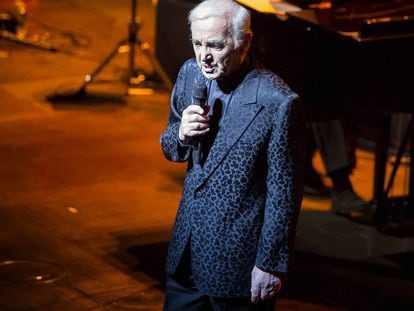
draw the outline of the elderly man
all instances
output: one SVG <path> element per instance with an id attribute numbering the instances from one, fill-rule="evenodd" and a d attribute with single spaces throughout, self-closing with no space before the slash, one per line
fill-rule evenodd
<path id="1" fill-rule="evenodd" d="M 169 160 L 180 162 L 186 161 L 188 165 L 183 192 L 171 239 L 167 261 L 167 276 L 164 310 L 273 310 L 276 296 L 281 288 L 290 262 L 296 222 L 302 197 L 304 152 L 304 125 L 302 107 L 296 95 L 274 73 L 258 68 L 248 54 L 252 36 L 249 11 L 231 0 L 207 0 L 198 5 L 189 14 L 192 42 L 196 59 L 190 59 L 181 68 L 171 98 L 171 109 L 167 127 L 161 136 L 162 150 Z M 198 89 L 198 85 L 204 85 L 208 90 L 206 105 L 195 105 L 193 101 L 193 90 Z"/>

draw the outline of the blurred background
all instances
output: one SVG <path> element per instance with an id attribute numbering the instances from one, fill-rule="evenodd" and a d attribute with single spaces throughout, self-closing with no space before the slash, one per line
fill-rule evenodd
<path id="1" fill-rule="evenodd" d="M 24 1 L 0 0 L 1 29 L 0 58 L 0 310 L 162 310 L 164 282 L 164 260 L 181 190 L 186 165 L 169 162 L 163 158 L 158 139 L 168 118 L 170 92 L 176 69 L 187 56 L 191 56 L 185 19 L 186 13 L 198 1 L 114 0 L 28 0 Z M 404 231 L 383 230 L 371 219 L 355 220 L 333 213 L 329 197 L 305 196 L 297 232 L 297 254 L 288 285 L 279 299 L 278 310 L 408 310 L 414 308 L 414 238 L 410 226 Z M 356 148 L 357 165 L 350 178 L 355 189 L 362 198 L 368 201 L 373 198 L 374 153 L 371 148 Z M 397 175 L 393 195 L 406 194 L 409 165 L 405 163 Z M 317 151 L 312 161 L 323 182 L 331 186 Z M 131 54 L 131 34 L 139 43 Z M 393 163 L 390 159 L 386 168 L 389 177 Z"/>

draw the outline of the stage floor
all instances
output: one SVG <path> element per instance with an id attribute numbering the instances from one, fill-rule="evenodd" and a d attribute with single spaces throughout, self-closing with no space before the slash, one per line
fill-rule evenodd
<path id="1" fill-rule="evenodd" d="M 171 229 L 180 195 L 185 165 L 171 163 L 163 158 L 158 140 L 168 117 L 169 92 L 157 87 L 152 95 L 127 96 L 126 80 L 128 63 L 128 53 L 119 54 L 88 88 L 86 97 L 67 97 L 65 101 L 52 102 L 46 98 L 55 95 L 74 95 L 82 84 L 84 76 L 93 70 L 118 41 L 126 37 L 131 3 L 126 0 L 97 0 L 27 1 L 27 29 L 29 38 L 41 37 L 59 49 L 53 52 L 0 39 L 0 310 L 161 310 L 163 295 L 164 259 Z M 395 310 L 412 309 L 414 305 L 414 238 L 385 235 L 373 227 L 356 223 L 331 212 L 329 199 L 305 197 L 298 227 L 295 267 L 288 286 L 279 299 L 278 310 L 384 310 L 394 306 Z M 351 180 L 357 192 L 367 200 L 371 198 L 373 166 L 373 154 L 358 149 L 358 163 Z M 154 46 L 155 1 L 138 0 L 138 15 L 142 23 L 140 38 Z M 141 54 L 137 52 L 136 67 L 147 73 L 151 71 L 150 62 Z M 0 11 L 13 9 L 14 1 L 2 0 Z M 404 171 L 399 176 L 395 194 L 403 191 Z M 315 158 L 315 166 L 323 174 L 320 158 Z"/>

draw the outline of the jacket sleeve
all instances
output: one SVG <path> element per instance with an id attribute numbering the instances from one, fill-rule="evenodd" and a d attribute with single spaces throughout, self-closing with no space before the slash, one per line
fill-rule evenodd
<path id="1" fill-rule="evenodd" d="M 267 192 L 262 231 L 258 246 L 255 265 L 266 272 L 287 272 L 292 253 L 297 220 L 303 194 L 303 173 L 305 149 L 305 125 L 303 107 L 296 94 L 289 96 L 279 107 L 273 118 L 273 129 L 268 146 L 267 157 L 268 172 L 266 181 Z"/>
<path id="2" fill-rule="evenodd" d="M 179 162 L 183 162 L 189 159 L 191 151 L 191 147 L 180 143 L 178 137 L 179 127 L 181 122 L 182 112 L 189 103 L 185 103 L 185 98 L 184 94 L 186 87 L 185 85 L 188 68 L 188 62 L 182 66 L 178 75 L 176 83 L 173 89 L 170 101 L 170 109 L 169 116 L 166 128 L 161 135 L 160 140 L 163 152 L 166 158 L 172 161 Z"/>

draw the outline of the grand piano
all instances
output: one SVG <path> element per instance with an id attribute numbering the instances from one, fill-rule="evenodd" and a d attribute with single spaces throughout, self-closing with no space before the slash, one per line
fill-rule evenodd
<path id="1" fill-rule="evenodd" d="M 401 112 L 414 113 L 414 4 L 412 0 L 353 0 L 331 1 L 297 0 L 285 1 L 271 0 L 238 0 L 252 11 L 252 27 L 254 34 L 252 50 L 258 60 L 281 76 L 301 97 L 305 104 L 309 121 L 356 117 L 375 128 L 375 165 L 373 195 L 374 222 L 380 224 L 386 223 L 390 218 L 388 191 L 389 187 L 385 187 L 385 171 L 390 135 L 390 117 L 392 113 Z M 157 57 L 173 80 L 185 59 L 192 56 L 192 50 L 188 38 L 183 33 L 188 33 L 185 17 L 187 13 L 198 1 L 160 0 L 158 6 L 157 31 Z M 409 192 L 403 201 L 405 205 L 412 206 L 414 202 L 414 165 L 411 165 L 410 174 L 411 178 Z M 407 138 L 413 138 L 414 127 L 410 121 L 407 131 Z M 179 14 L 170 21 L 172 12 Z M 176 34 L 171 33 L 171 28 L 175 29 Z"/>
<path id="2" fill-rule="evenodd" d="M 325 2 L 321 5 L 311 0 L 296 1 L 306 5 L 302 8 L 290 6 L 288 12 L 277 10 L 273 13 L 256 11 L 254 1 L 238 1 L 248 5 L 252 12 L 252 26 L 255 34 L 253 46 L 254 53 L 267 66 L 282 76 L 302 97 L 309 108 L 322 108 L 330 113 L 342 115 L 343 112 L 355 112 L 355 110 L 391 112 L 411 111 L 414 92 L 412 69 L 414 69 L 414 2 L 409 0 L 345 1 Z M 275 8 L 284 8 L 283 2 L 270 2 Z M 318 111 L 314 118 L 321 117 Z"/>

